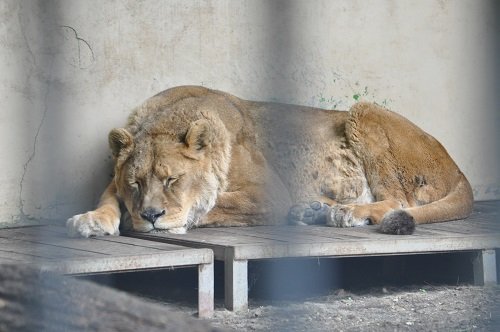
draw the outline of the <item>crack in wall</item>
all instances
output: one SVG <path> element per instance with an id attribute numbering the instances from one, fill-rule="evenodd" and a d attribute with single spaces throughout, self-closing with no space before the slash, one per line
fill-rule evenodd
<path id="1" fill-rule="evenodd" d="M 82 65 L 81 52 L 81 43 L 84 43 L 90 51 L 92 59 L 92 62 L 95 61 L 95 55 L 91 46 L 87 41 L 79 36 L 75 28 L 66 25 L 62 25 L 59 27 L 63 28 L 68 29 L 73 32 L 74 36 L 74 37 L 77 41 L 78 53 L 78 65 L 80 69 L 85 69 L 89 67 L 83 67 Z"/>
<path id="2" fill-rule="evenodd" d="M 27 23 L 23 21 L 22 12 L 23 14 L 23 5 L 20 3 L 17 9 L 17 16 L 20 28 L 20 31 L 27 50 L 28 54 L 31 59 L 31 65 L 26 77 L 27 87 L 32 79 L 35 70 L 37 66 L 37 63 L 35 55 L 31 47 L 28 36 L 26 31 Z M 39 133 L 45 117 L 45 110 L 35 136 L 35 139 L 32 152 L 30 156 L 23 166 L 23 172 L 19 184 L 19 200 L 18 204 L 19 212 L 19 218 L 23 220 L 30 218 L 26 214 L 24 210 L 24 202 L 22 196 L 23 196 L 24 184 L 25 177 L 27 173 L 29 165 L 33 159 L 35 155 L 36 151 L 36 146 L 38 138 Z M 31 97 L 28 92 L 26 98 L 33 103 Z"/>
<path id="3" fill-rule="evenodd" d="M 23 23 L 21 14 L 22 10 L 22 6 L 20 3 L 18 10 L 18 19 L 20 27 L 20 30 L 27 48 L 29 54 L 32 60 L 32 67 L 30 71 L 30 75 L 31 77 L 31 72 L 36 66 L 36 58 L 31 48 L 25 29 L 25 24 Z"/>
<path id="4" fill-rule="evenodd" d="M 27 214 L 24 209 L 24 202 L 23 197 L 24 183 L 25 179 L 28 169 L 36 154 L 37 148 L 38 139 L 48 111 L 48 97 L 50 89 L 50 85 L 48 85 L 45 93 L 44 100 L 44 110 L 40 121 L 37 128 L 34 139 L 31 153 L 29 157 L 23 166 L 23 172 L 19 184 L 19 208 L 20 218 L 24 220 L 27 219 L 32 219 L 32 217 Z"/>

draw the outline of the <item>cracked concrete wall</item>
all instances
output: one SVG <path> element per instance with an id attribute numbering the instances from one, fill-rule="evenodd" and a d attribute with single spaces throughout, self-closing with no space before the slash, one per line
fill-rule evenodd
<path id="1" fill-rule="evenodd" d="M 357 100 L 376 101 L 404 115 L 440 140 L 470 179 L 477 199 L 500 199 L 498 128 L 500 124 L 496 54 L 498 55 L 496 9 L 493 1 L 288 1 L 181 1 L 94 0 L 36 1 L 2 0 L 0 4 L 0 95 L 2 99 L 1 125 L 0 221 L 5 223 L 35 219 L 63 219 L 92 208 L 110 177 L 111 163 L 107 145 L 107 133 L 111 128 L 123 125 L 130 109 L 157 92 L 176 85 L 197 84 L 227 91 L 247 99 L 280 101 L 329 108 L 346 109 Z"/>

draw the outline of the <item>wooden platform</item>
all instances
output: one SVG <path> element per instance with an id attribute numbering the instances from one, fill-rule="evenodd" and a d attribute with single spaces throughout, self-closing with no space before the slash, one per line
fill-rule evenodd
<path id="1" fill-rule="evenodd" d="M 179 245 L 155 242 L 120 236 L 110 236 L 85 239 L 77 239 L 67 238 L 65 227 L 47 226 L 36 226 L 5 229 L 0 229 L 0 262 L 19 263 L 37 266 L 42 270 L 52 271 L 64 274 L 77 275 L 158 269 L 198 266 L 199 276 L 199 315 L 203 317 L 211 316 L 213 310 L 214 297 L 213 290 L 213 252 L 209 249 L 188 248 Z"/>
<path id="2" fill-rule="evenodd" d="M 247 264 L 249 260 L 291 257 L 344 257 L 398 255 L 466 251 L 474 251 L 478 253 L 474 265 L 475 280 L 479 284 L 496 283 L 496 263 L 495 248 L 500 248 L 500 223 L 499 202 L 494 202 L 479 202 L 475 204 L 475 211 L 471 217 L 465 220 L 418 226 L 414 234 L 410 236 L 387 235 L 378 233 L 375 226 L 348 228 L 337 228 L 321 226 L 269 226 L 222 228 L 206 228 L 194 229 L 183 235 L 164 233 L 127 233 L 128 236 L 198 248 L 209 248 L 213 250 L 216 260 L 225 261 L 225 298 L 227 309 L 236 310 L 246 309 L 248 300 L 247 295 L 248 284 L 247 275 Z"/>

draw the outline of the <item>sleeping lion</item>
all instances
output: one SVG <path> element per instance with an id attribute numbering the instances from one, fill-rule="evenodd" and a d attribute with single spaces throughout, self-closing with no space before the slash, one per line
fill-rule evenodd
<path id="1" fill-rule="evenodd" d="M 229 94 L 201 87 L 186 86 L 169 89 L 148 99 L 132 113 L 125 128 L 112 129 L 109 135 L 109 143 L 115 163 L 114 177 L 102 195 L 96 210 L 74 216 L 67 221 L 68 235 L 75 236 L 119 235 L 120 220 L 137 232 L 164 231 L 183 234 L 192 227 L 270 225 L 288 223 L 296 225 L 322 224 L 335 227 L 348 227 L 375 224 L 380 232 L 391 234 L 412 234 L 416 225 L 464 218 L 470 215 L 474 203 L 470 183 L 439 142 L 406 119 L 375 104 L 358 102 L 348 111 L 335 111 L 292 105 L 242 100 Z"/>

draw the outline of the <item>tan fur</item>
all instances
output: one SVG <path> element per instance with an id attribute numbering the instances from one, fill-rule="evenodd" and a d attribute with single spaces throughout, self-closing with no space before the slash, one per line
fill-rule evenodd
<path id="1" fill-rule="evenodd" d="M 469 183 L 443 147 L 432 137 L 401 116 L 370 103 L 358 103 L 347 112 L 331 111 L 291 105 L 245 101 L 225 93 L 204 88 L 187 86 L 167 90 L 149 99 L 132 113 L 126 127 L 112 130 L 109 136 L 110 145 L 115 161 L 115 175 L 96 210 L 68 219 L 68 234 L 86 236 L 118 233 L 120 216 L 119 201 L 123 202 L 129 214 L 134 229 L 140 231 L 163 230 L 179 233 L 196 226 L 229 226 L 285 223 L 288 216 L 290 223 L 303 224 L 324 222 L 328 225 L 343 227 L 372 223 L 377 224 L 391 219 L 390 212 L 402 210 L 418 224 L 464 218 L 470 214 L 472 207 L 472 193 Z"/>

